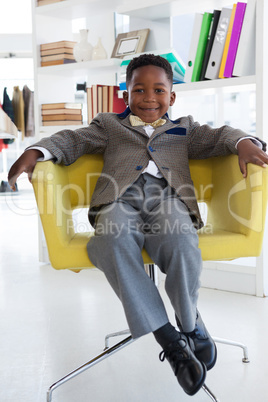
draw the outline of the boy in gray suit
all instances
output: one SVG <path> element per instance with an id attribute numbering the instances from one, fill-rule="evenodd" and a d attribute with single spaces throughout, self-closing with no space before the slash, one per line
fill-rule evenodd
<path id="1" fill-rule="evenodd" d="M 175 94 L 172 90 L 173 76 L 169 63 L 159 56 L 143 55 L 132 60 L 127 69 L 127 91 L 123 93 L 127 109 L 121 114 L 103 113 L 94 118 L 89 126 L 75 131 L 64 130 L 40 141 L 28 150 L 15 162 L 9 173 L 9 184 L 14 187 L 17 177 L 24 171 L 31 177 L 35 164 L 39 158 L 52 158 L 56 163 L 71 164 L 84 153 L 102 153 L 104 157 L 104 168 L 93 195 L 89 218 L 95 229 L 95 235 L 88 244 L 88 255 L 95 266 L 102 270 L 116 293 L 122 302 L 132 336 L 136 338 L 151 332 L 163 349 L 159 360 L 168 360 L 181 386 L 187 394 L 194 395 L 203 385 L 207 371 L 213 367 L 216 361 L 216 347 L 205 326 L 197 309 L 197 302 L 202 261 L 198 243 L 197 230 L 203 225 L 198 208 L 190 175 L 188 160 L 238 153 L 241 172 L 245 178 L 247 173 L 246 165 L 251 162 L 266 167 L 268 161 L 264 142 L 248 136 L 242 131 L 226 126 L 216 129 L 194 122 L 190 115 L 171 122 L 167 114 L 168 108 L 175 103 Z M 158 290 L 145 272 L 141 252 L 144 246 L 152 259 L 166 276 L 165 287 L 175 312 L 180 333 L 170 323 Z"/>

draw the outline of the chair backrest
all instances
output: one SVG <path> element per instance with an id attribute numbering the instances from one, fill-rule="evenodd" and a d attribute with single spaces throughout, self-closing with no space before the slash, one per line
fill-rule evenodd
<path id="1" fill-rule="evenodd" d="M 189 160 L 192 179 L 194 184 L 197 200 L 206 203 L 208 211 L 206 225 L 199 233 L 199 246 L 204 260 L 229 260 L 235 258 L 260 255 L 264 231 L 268 192 L 268 170 L 251 164 L 248 165 L 248 176 L 246 180 L 242 177 L 238 164 L 238 159 L 236 155 L 212 158 L 204 160 Z M 32 181 L 47 243 L 49 253 L 52 266 L 58 269 L 91 267 L 92 265 L 87 258 L 86 245 L 92 233 L 76 233 L 73 223 L 72 211 L 77 208 L 88 208 L 97 180 L 101 173 L 103 165 L 103 155 L 85 155 L 69 166 L 55 165 L 51 161 L 37 163 Z M 151 261 L 147 254 L 143 251 L 144 261 Z"/>
<path id="2" fill-rule="evenodd" d="M 70 195 L 72 208 L 88 207 L 97 181 L 101 173 L 103 165 L 103 156 L 98 154 L 91 155 L 85 155 L 78 159 L 74 164 L 64 167 L 68 176 L 68 181 L 70 185 Z M 193 180 L 197 198 L 199 202 L 211 200 L 212 190 L 212 167 L 213 159 L 206 159 L 204 160 L 190 160 L 190 168 L 192 179 Z"/>
<path id="3" fill-rule="evenodd" d="M 70 188 L 70 194 L 71 204 L 72 208 L 77 208 L 88 207 L 98 179 L 101 173 L 103 166 L 103 156 L 99 154 L 93 154 L 91 155 L 85 155 L 78 159 L 74 164 L 64 167 L 68 176 L 68 182 L 73 185 Z"/>

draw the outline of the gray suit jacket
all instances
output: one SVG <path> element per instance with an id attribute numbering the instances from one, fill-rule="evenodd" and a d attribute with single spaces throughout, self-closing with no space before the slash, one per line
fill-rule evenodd
<path id="1" fill-rule="evenodd" d="M 171 121 L 166 114 L 166 124 L 156 129 L 150 139 L 146 134 L 142 126 L 132 127 L 129 121 L 129 107 L 122 114 L 107 113 L 101 113 L 96 116 L 88 127 L 76 130 L 63 130 L 53 135 L 49 138 L 45 138 L 36 144 L 49 150 L 55 157 L 55 163 L 71 164 L 84 154 L 95 153 L 101 153 L 104 157 L 104 165 L 102 174 L 98 180 L 91 202 L 91 211 L 95 210 L 100 206 L 113 202 L 123 194 L 125 190 L 137 180 L 151 159 L 155 162 L 160 171 L 171 187 L 175 189 L 177 193 L 187 206 L 193 221 L 198 229 L 203 225 L 200 215 L 189 170 L 189 159 L 203 159 L 215 156 L 219 156 L 237 152 L 235 145 L 238 139 L 247 135 L 243 131 L 226 126 L 216 129 L 195 122 L 191 116 L 183 117 L 175 121 Z M 94 224 L 93 212 L 89 221 Z"/>

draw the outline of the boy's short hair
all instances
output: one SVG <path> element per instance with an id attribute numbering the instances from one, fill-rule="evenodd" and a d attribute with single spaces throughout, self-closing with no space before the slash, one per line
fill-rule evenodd
<path id="1" fill-rule="evenodd" d="M 151 65 L 162 68 L 165 72 L 167 77 L 170 82 L 170 83 L 172 87 L 173 81 L 173 72 L 170 64 L 167 60 L 162 57 L 158 55 L 150 54 L 143 54 L 138 57 L 133 58 L 130 62 L 127 67 L 126 74 L 126 86 L 128 87 L 129 84 L 132 78 L 133 72 L 137 68 L 149 65 Z"/>

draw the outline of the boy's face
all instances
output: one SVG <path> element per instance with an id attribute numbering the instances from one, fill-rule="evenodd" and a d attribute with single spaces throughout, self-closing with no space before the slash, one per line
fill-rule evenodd
<path id="1" fill-rule="evenodd" d="M 163 68 L 152 65 L 148 65 L 137 68 L 133 72 L 132 78 L 128 86 L 128 92 L 125 91 L 123 95 L 125 103 L 129 106 L 133 114 L 134 114 L 141 118 L 145 123 L 151 123 L 160 118 L 168 111 L 168 108 L 174 104 L 176 96 L 172 90 L 172 85 L 168 79 L 165 71 Z"/>

